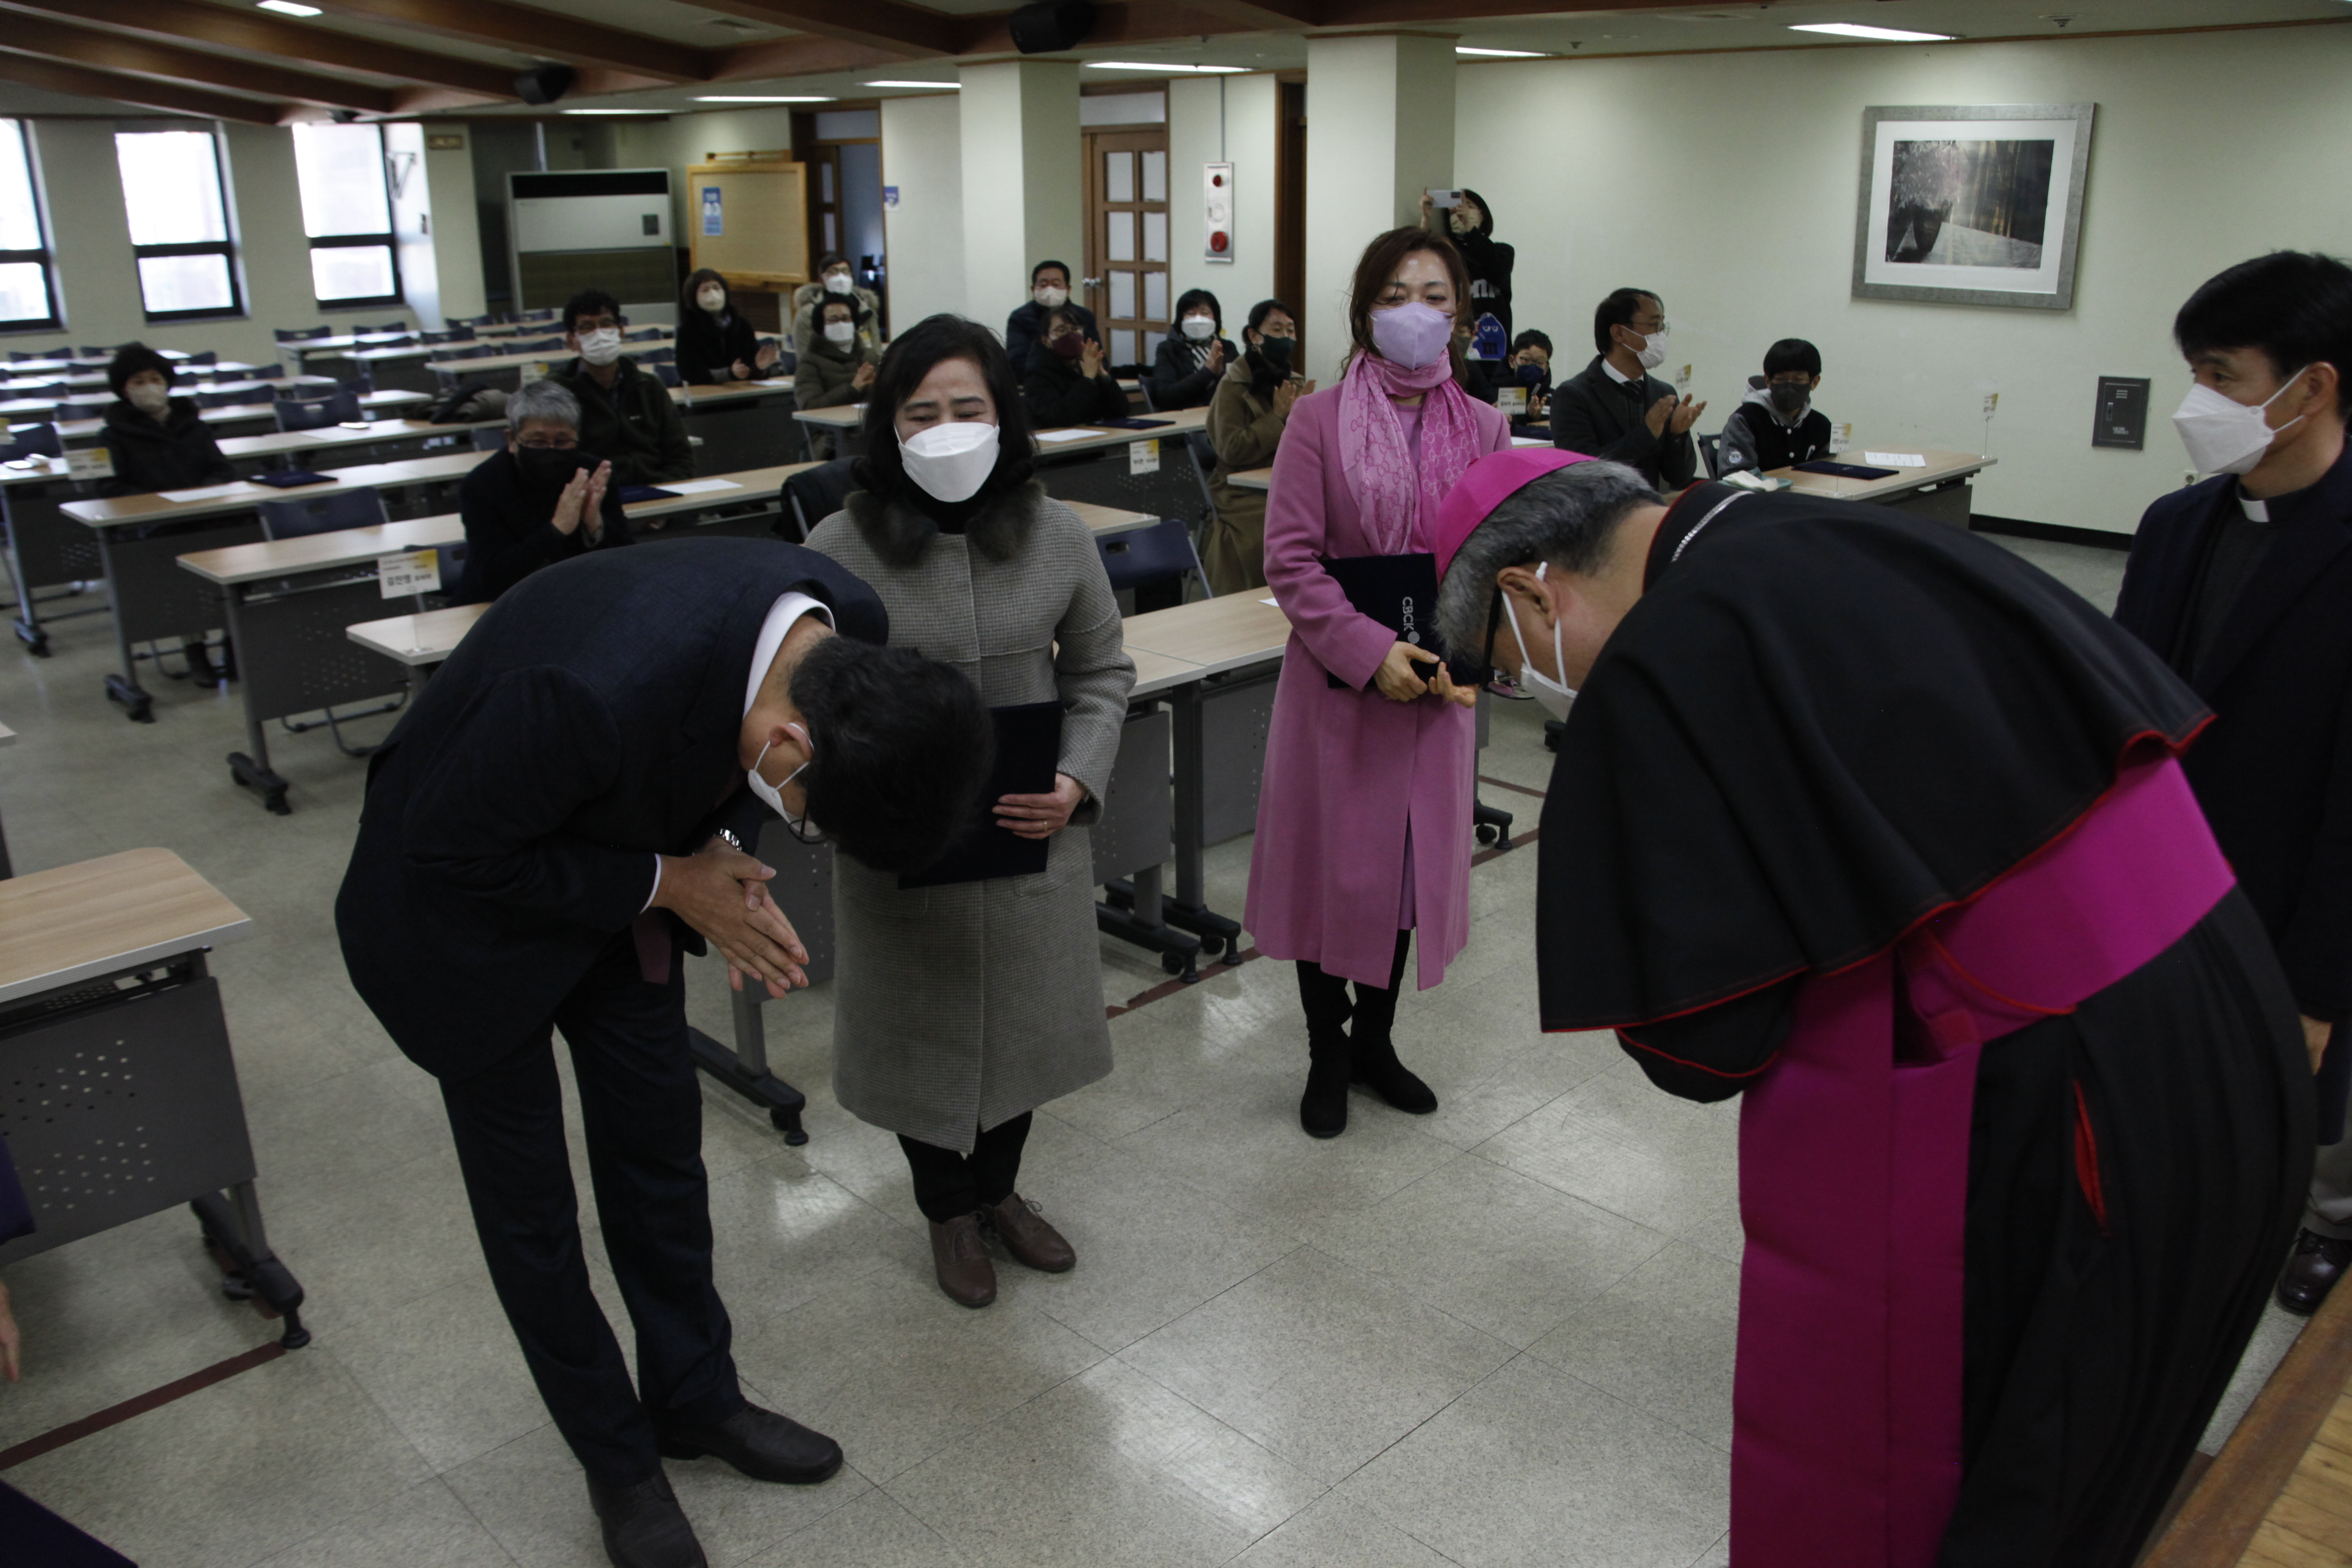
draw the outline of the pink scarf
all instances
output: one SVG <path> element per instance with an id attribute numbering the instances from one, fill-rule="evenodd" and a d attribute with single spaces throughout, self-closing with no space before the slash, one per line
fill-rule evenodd
<path id="1" fill-rule="evenodd" d="M 1339 413 L 1340 457 L 1351 496 L 1360 509 L 1364 534 L 1378 553 L 1393 555 L 1411 549 L 1423 519 L 1433 528 L 1440 502 L 1478 455 L 1471 398 L 1454 381 L 1450 356 L 1410 371 L 1367 351 L 1355 356 L 1342 381 Z M 1427 393 L 1422 413 L 1420 458 L 1417 468 L 1391 398 Z"/>

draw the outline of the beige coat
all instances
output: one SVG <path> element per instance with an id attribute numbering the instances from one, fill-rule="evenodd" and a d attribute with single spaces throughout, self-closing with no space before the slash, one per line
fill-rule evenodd
<path id="1" fill-rule="evenodd" d="M 975 680 L 992 708 L 1059 699 L 1066 706 L 1059 769 L 1086 785 L 1089 797 L 1052 843 L 1044 874 L 901 891 L 894 877 L 837 857 L 835 1087 L 838 1102 L 865 1121 L 936 1146 L 970 1152 L 977 1133 L 1107 1076 L 1112 1065 L 1100 974 L 1088 830 L 1109 781 L 1135 667 L 1124 651 L 1120 617 L 1091 534 L 1076 514 L 1033 484 L 988 510 L 964 535 L 940 535 L 928 520 L 904 507 L 883 508 L 862 491 L 815 530 L 808 542 L 873 585 L 890 616 L 890 642 L 951 664 Z"/>
<path id="2" fill-rule="evenodd" d="M 1233 472 L 1271 465 L 1286 421 L 1274 411 L 1272 397 L 1260 395 L 1252 386 L 1252 373 L 1244 356 L 1233 359 L 1213 393 L 1206 419 L 1206 434 L 1218 459 L 1210 485 L 1216 513 L 1202 544 L 1202 563 L 1213 592 L 1220 595 L 1265 585 L 1264 544 L 1266 492 L 1238 488 L 1228 482 Z"/>

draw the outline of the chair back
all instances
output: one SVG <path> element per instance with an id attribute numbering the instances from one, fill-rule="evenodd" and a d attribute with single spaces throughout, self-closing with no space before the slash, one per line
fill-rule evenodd
<path id="1" fill-rule="evenodd" d="M 277 400 L 274 389 L 264 386 L 211 392 L 201 392 L 195 395 L 194 400 L 199 410 L 271 404 Z"/>
<path id="2" fill-rule="evenodd" d="M 472 318 L 461 324 L 470 325 L 478 330 L 501 324 L 503 319 L 498 312 L 490 312 Z"/>
<path id="3" fill-rule="evenodd" d="M 322 324 L 318 326 L 299 329 L 273 329 L 274 341 L 281 344 L 308 342 L 334 335 L 332 330 L 329 325 Z"/>
<path id="4" fill-rule="evenodd" d="M 667 335 L 664 329 L 657 327 L 648 327 L 639 330 L 625 331 L 621 340 L 625 342 L 631 342 L 660 340 Z"/>
<path id="5" fill-rule="evenodd" d="M 279 432 L 318 429 L 360 419 L 361 414 L 357 395 L 339 390 L 330 396 L 310 399 L 277 398 L 272 402 Z"/>
<path id="6" fill-rule="evenodd" d="M 794 542 L 804 542 L 815 526 L 841 509 L 853 485 L 854 458 L 837 458 L 787 478 L 783 489 L 786 504 L 784 510 L 797 530 Z"/>
<path id="7" fill-rule="evenodd" d="M 1721 436 L 1719 432 L 1713 434 L 1702 434 L 1696 437 L 1697 447 L 1705 467 L 1709 480 L 1720 479 L 1720 450 Z"/>
<path id="8" fill-rule="evenodd" d="M 665 346 L 634 356 L 640 364 L 660 364 L 675 363 L 676 352 L 673 347 Z"/>
<path id="9" fill-rule="evenodd" d="M 558 311 L 556 308 L 550 307 L 519 312 L 513 318 L 517 322 L 527 322 L 552 321 L 557 319 Z"/>
<path id="10" fill-rule="evenodd" d="M 41 399 L 62 400 L 68 395 L 69 387 L 62 383 L 12 384 L 0 389 L 0 395 L 11 400 L 21 399 Z"/>
<path id="11" fill-rule="evenodd" d="M 317 495 L 262 500 L 257 504 L 266 538 L 275 541 L 383 524 L 388 519 L 380 493 L 373 487 L 358 486 Z"/>
<path id="12" fill-rule="evenodd" d="M 123 346 L 82 345 L 79 350 L 81 357 L 100 361 L 110 360 Z"/>
<path id="13" fill-rule="evenodd" d="M 488 452 L 504 449 L 508 440 L 508 434 L 504 425 L 475 429 L 470 436 L 473 449 L 479 452 Z"/>
<path id="14" fill-rule="evenodd" d="M 562 335 L 529 340 L 518 340 L 509 342 L 501 352 L 528 353 L 549 351 L 559 351 L 564 348 L 566 342 Z"/>
<path id="15" fill-rule="evenodd" d="M 404 332 L 408 331 L 408 323 L 404 320 L 395 320 L 375 327 L 361 326 L 354 326 L 352 330 L 354 334 L 377 333 L 391 333 Z"/>
<path id="16" fill-rule="evenodd" d="M 667 363 L 652 363 L 645 368 L 658 378 L 666 387 L 676 387 L 682 384 L 681 377 L 674 364 Z"/>
<path id="17" fill-rule="evenodd" d="M 199 353 L 193 353 L 178 363 L 179 368 L 204 367 L 216 366 L 219 361 L 218 351 L 205 351 Z"/>
<path id="18" fill-rule="evenodd" d="M 496 343 L 478 343 L 467 347 L 455 349 L 436 357 L 445 361 L 473 359 L 490 357 L 508 352 Z"/>
<path id="19" fill-rule="evenodd" d="M 1181 518 L 1168 518 L 1131 530 L 1094 536 L 1114 591 L 1134 589 L 1178 579 L 1188 572 L 1200 575 L 1206 589 L 1205 577 L 1195 552 L 1187 524 Z"/>
<path id="20" fill-rule="evenodd" d="M 258 381 L 283 379 L 286 373 L 285 363 L 279 362 L 257 367 L 248 374 L 248 379 Z"/>
<path id="21" fill-rule="evenodd" d="M 15 363 L 28 362 L 68 359 L 73 352 L 69 346 L 61 345 L 58 348 L 47 351 L 7 351 L 8 363 Z"/>
<path id="22" fill-rule="evenodd" d="M 426 331 L 418 335 L 424 344 L 438 344 L 475 341 L 477 334 L 473 327 L 468 324 L 438 331 Z"/>
<path id="23" fill-rule="evenodd" d="M 60 458 L 64 451 L 62 441 L 54 423 L 28 424 L 11 424 L 7 439 L 0 442 L 0 461 L 14 461 L 37 456 Z"/>

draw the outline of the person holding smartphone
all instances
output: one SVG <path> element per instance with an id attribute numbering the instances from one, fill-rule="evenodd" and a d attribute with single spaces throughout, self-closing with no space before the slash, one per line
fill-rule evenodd
<path id="1" fill-rule="evenodd" d="M 1265 578 L 1292 627 L 1276 692 L 1260 795 L 1245 921 L 1263 953 L 1295 961 L 1308 1034 L 1309 1068 L 1298 1116 L 1309 1136 L 1331 1138 L 1346 1129 L 1350 1082 L 1360 1080 L 1393 1108 L 1415 1114 L 1435 1110 L 1436 1095 L 1400 1061 L 1391 1033 L 1406 956 L 1420 930 L 1419 986 L 1433 987 L 1466 942 L 1475 742 L 1471 692 L 1456 690 L 1432 656 L 1351 600 L 1340 579 L 1365 558 L 1428 555 L 1441 501 L 1475 458 L 1508 447 L 1507 418 L 1462 390 L 1450 353 L 1470 281 L 1460 253 L 1444 236 L 1404 226 L 1376 237 L 1357 265 L 1347 314 L 1352 344 L 1339 386 L 1297 399 L 1275 458 L 1264 536 Z M 1433 630 L 1433 603 L 1387 607 Z"/>

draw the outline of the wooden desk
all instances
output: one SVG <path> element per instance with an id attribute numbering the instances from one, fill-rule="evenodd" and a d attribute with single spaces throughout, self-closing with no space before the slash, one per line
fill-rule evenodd
<path id="1" fill-rule="evenodd" d="M 1770 470 L 1766 477 L 1789 479 L 1792 492 L 1818 498 L 1904 507 L 1966 529 L 1970 519 L 1969 478 L 1998 461 L 1990 457 L 1944 450 L 1859 443 L 1839 461 L 1859 466 L 1892 466 L 1869 464 L 1864 454 L 1868 449 L 1925 458 L 1923 467 L 1900 468 L 1895 476 L 1880 479 L 1856 480 L 1828 475 L 1801 473 L 1788 467 Z"/>
<path id="2" fill-rule="evenodd" d="M 228 1265 L 227 1293 L 237 1299 L 257 1294 L 282 1316 L 282 1346 L 298 1349 L 310 1339 L 298 1316 L 304 1292 L 269 1249 L 254 1186 L 255 1165 L 217 986 L 204 961 L 211 946 L 248 934 L 251 920 L 168 849 L 141 848 L 0 882 L 0 1004 L 8 1027 L 0 1036 L 0 1079 L 50 1083 L 43 1107 L 0 1103 L 0 1130 L 23 1176 L 39 1228 L 0 1247 L 5 1265 L 187 1203 Z"/>
<path id="3" fill-rule="evenodd" d="M 270 402 L 249 405 L 235 405 L 199 410 L 199 418 L 224 441 L 240 436 L 277 434 L 275 413 Z M 363 414 L 377 416 L 435 401 L 429 395 L 415 391 L 393 389 L 361 395 L 360 405 Z M 80 417 L 55 421 L 62 443 L 70 448 L 100 443 L 106 426 L 101 417 Z"/>
<path id="4" fill-rule="evenodd" d="M 376 526 L 349 529 L 277 541 L 265 541 L 188 553 L 178 557 L 179 566 L 216 585 L 230 586 L 282 579 L 298 574 L 371 564 L 384 555 L 461 543 L 466 536 L 458 514 L 451 513 Z"/>
<path id="5" fill-rule="evenodd" d="M 430 448 L 444 447 L 473 452 L 472 435 L 479 429 L 503 429 L 503 418 L 438 426 L 421 420 L 394 417 L 367 421 L 361 429 L 338 425 L 318 429 L 278 432 L 228 437 L 218 442 L 221 451 L 245 477 L 268 469 L 277 458 L 289 459 L 285 466 L 309 466 L 312 460 L 352 459 L 385 462 L 431 455 Z"/>
<path id="6" fill-rule="evenodd" d="M 1087 426 L 1067 427 L 1084 433 L 1074 439 L 1038 441 L 1034 454 L 1041 461 L 1088 454 L 1146 440 L 1171 439 L 1205 430 L 1206 408 L 1193 408 L 1164 413 L 1143 413 L 1134 416 L 1157 422 L 1151 429 L 1129 429 Z M 794 419 L 813 428 L 838 433 L 856 429 L 863 421 L 866 412 L 861 405 L 795 410 Z M 1064 433 L 1040 431 L 1039 436 Z"/>
<path id="7" fill-rule="evenodd" d="M 1176 658 L 1195 666 L 1202 679 L 1280 657 L 1289 639 L 1289 624 L 1278 606 L 1264 603 L 1264 591 L 1250 590 L 1127 618 L 1123 626 L 1126 646 Z"/>
<path id="8" fill-rule="evenodd" d="M 1200 679 L 1200 666 L 1188 661 L 1131 647 L 1126 650 L 1136 666 L 1136 681 L 1129 694 L 1131 700 L 1155 696 L 1185 683 Z"/>
<path id="9" fill-rule="evenodd" d="M 1235 489 L 1262 491 L 1270 491 L 1273 468 L 1270 465 L 1262 468 L 1234 471 L 1228 476 L 1226 482 Z"/>
<path id="10" fill-rule="evenodd" d="M 1111 534 L 1156 524 L 1161 520 L 1152 514 L 1079 500 L 1063 502 L 1073 510 L 1092 531 L 1097 534 Z"/>
<path id="11" fill-rule="evenodd" d="M 355 643 L 418 672 L 420 681 L 427 670 L 448 658 L 474 624 L 491 607 L 487 604 L 473 604 L 360 623 L 348 627 L 346 635 Z"/>
<path id="12" fill-rule="evenodd" d="M 281 489 L 241 480 L 222 486 L 202 488 L 210 493 L 195 499 L 173 501 L 162 493 L 70 502 L 63 509 L 68 515 L 95 530 L 105 531 L 129 524 L 165 523 L 251 511 L 263 500 L 300 499 L 365 486 L 387 490 L 455 482 L 481 462 L 485 455 L 470 449 L 439 456 L 327 470 L 329 482 Z"/>

